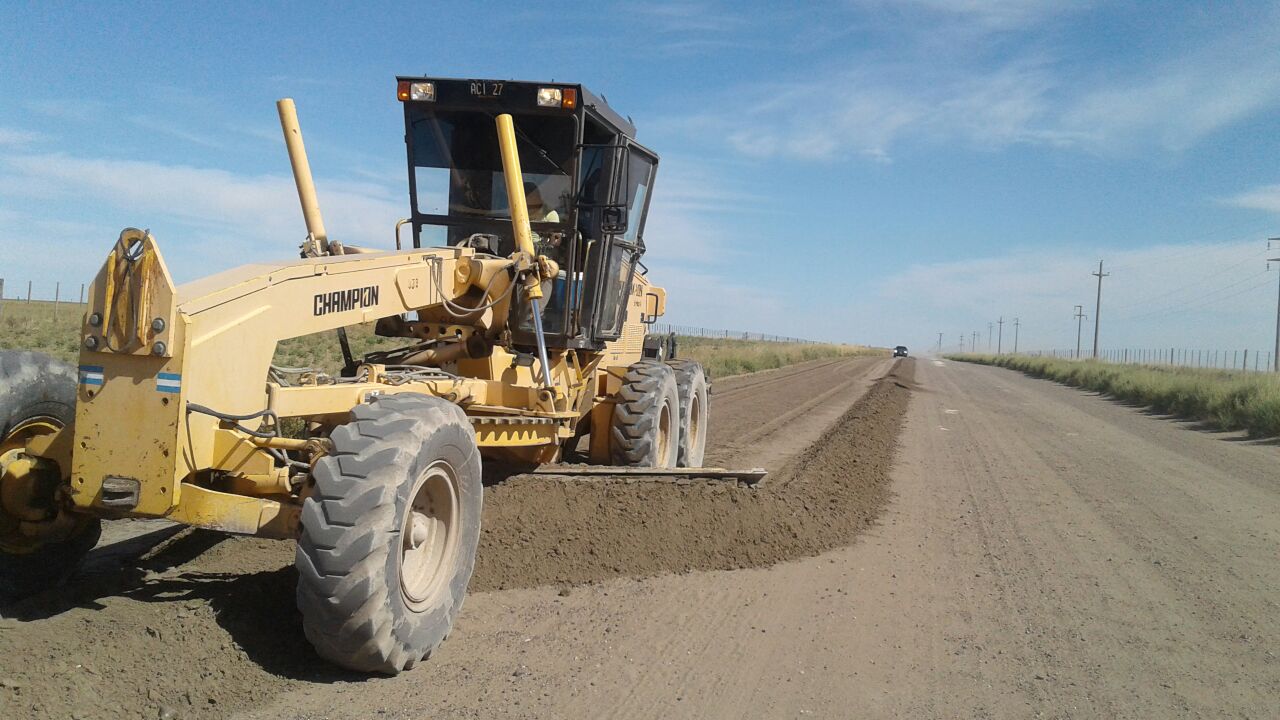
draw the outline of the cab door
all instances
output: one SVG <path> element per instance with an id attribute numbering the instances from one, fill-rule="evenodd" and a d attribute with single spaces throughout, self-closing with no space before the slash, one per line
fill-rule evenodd
<path id="1" fill-rule="evenodd" d="M 657 156 L 641 146 L 629 142 L 618 150 L 619 165 L 611 203 L 600 210 L 598 251 L 588 258 L 588 287 L 595 289 L 588 301 L 586 316 L 589 320 L 593 338 L 598 341 L 615 341 L 622 333 L 626 307 L 636 266 L 644 251 L 643 232 L 658 162 Z"/>

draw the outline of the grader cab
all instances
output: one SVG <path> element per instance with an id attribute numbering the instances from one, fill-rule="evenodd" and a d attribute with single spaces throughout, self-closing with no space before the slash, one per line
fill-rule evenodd
<path id="1" fill-rule="evenodd" d="M 297 541 L 298 602 L 307 635 L 322 656 L 352 669 L 393 673 L 412 667 L 444 639 L 461 604 L 474 563 L 482 504 L 481 459 L 544 472 L 706 475 L 758 480 L 762 473 L 701 468 L 709 413 L 706 376 L 696 362 L 657 356 L 645 328 L 664 311 L 665 293 L 646 278 L 640 259 L 658 157 L 635 141 L 634 127 L 586 89 L 574 84 L 399 78 L 395 92 L 404 107 L 411 213 L 396 225 L 396 250 L 362 248 L 327 237 L 291 100 L 278 105 L 308 232 L 299 260 L 247 265 L 175 287 L 155 239 L 147 231 L 125 229 L 90 287 L 78 370 L 32 353 L 0 351 L 0 580 L 34 590 L 63 576 L 95 544 L 102 518 L 163 518 L 193 526 Z M 273 361 L 280 341 L 322 332 L 342 346 L 342 368 L 282 367 Z M 353 356 L 347 329 L 370 326 L 399 343 L 392 349 Z M 596 466 L 554 466 L 567 453 Z"/>

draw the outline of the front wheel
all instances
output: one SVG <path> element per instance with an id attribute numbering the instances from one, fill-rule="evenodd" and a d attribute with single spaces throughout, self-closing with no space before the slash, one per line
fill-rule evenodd
<path id="1" fill-rule="evenodd" d="M 67 438 L 75 416 L 76 384 L 75 368 L 42 354 L 22 351 L 0 351 L 0 599 L 12 600 L 55 586 L 71 574 L 100 538 L 101 522 L 96 518 L 69 512 L 66 493 L 69 456 L 58 448 L 71 445 Z"/>
<path id="2" fill-rule="evenodd" d="M 461 607 L 473 568 L 479 539 L 482 504 L 481 464 L 473 429 L 461 408 L 444 400 L 423 395 L 403 394 L 382 397 L 352 410 L 353 421 L 330 434 L 335 451 L 316 464 L 314 493 L 305 501 L 296 559 L 299 578 L 297 597 L 306 635 L 321 656 L 351 670 L 395 674 L 410 668 L 433 651 L 445 639 Z"/>

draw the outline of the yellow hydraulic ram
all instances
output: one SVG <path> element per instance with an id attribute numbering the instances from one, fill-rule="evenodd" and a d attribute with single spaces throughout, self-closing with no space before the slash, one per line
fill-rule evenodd
<path id="1" fill-rule="evenodd" d="M 290 98 L 283 98 L 276 103 L 307 229 L 316 248 L 322 254 L 328 254 L 328 239 L 319 207 L 316 191 L 303 141 L 294 101 Z"/>
<path id="2" fill-rule="evenodd" d="M 524 291 L 530 306 L 545 388 L 552 388 L 549 365 L 539 303 L 543 295 L 538 270 L 539 265 L 532 240 L 532 236 L 512 115 L 503 113 L 497 116 L 496 121 L 514 237 L 518 251 L 526 254 L 534 263 L 534 269 L 526 275 Z"/>

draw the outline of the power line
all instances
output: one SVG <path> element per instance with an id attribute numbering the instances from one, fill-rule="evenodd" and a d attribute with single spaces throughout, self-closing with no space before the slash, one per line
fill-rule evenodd
<path id="1" fill-rule="evenodd" d="M 1278 288 L 1277 305 L 1276 335 L 1273 356 L 1274 371 L 1280 372 L 1280 288 Z M 1270 250 L 1272 242 L 1280 242 L 1280 238 L 1268 238 L 1268 250 Z M 1270 263 L 1274 261 L 1280 261 L 1280 258 L 1268 258 L 1267 269 L 1270 270 Z"/>
<path id="2" fill-rule="evenodd" d="M 1074 308 L 1074 318 L 1077 319 L 1077 341 L 1075 354 L 1075 358 L 1079 360 L 1081 348 L 1082 321 L 1088 317 L 1083 312 L 1083 305 L 1076 305 Z"/>
<path id="3" fill-rule="evenodd" d="M 1100 258 L 1098 271 L 1092 274 L 1098 278 L 1097 295 L 1094 318 L 1095 322 L 1093 349 L 1093 358 L 1098 358 L 1098 349 L 1100 322 L 1100 306 L 1102 283 L 1103 278 L 1111 274 L 1103 272 L 1103 262 Z"/>
<path id="4" fill-rule="evenodd" d="M 1237 296 L 1261 286 L 1255 284 L 1241 292 L 1231 293 L 1225 296 L 1216 297 L 1246 283 L 1251 282 L 1267 274 L 1265 269 L 1221 287 L 1214 288 L 1195 299 L 1185 301 L 1132 315 L 1124 315 L 1116 319 L 1127 320 L 1137 320 L 1151 318 L 1174 313 L 1214 304 L 1218 301 Z"/>
<path id="5" fill-rule="evenodd" d="M 1178 293 L 1183 292 L 1189 288 L 1225 274 L 1237 268 L 1256 261 L 1259 252 L 1254 252 L 1248 257 L 1212 273 L 1207 273 L 1187 283 L 1164 292 L 1142 298 L 1116 307 L 1115 310 L 1124 310 L 1147 304 Z"/>

